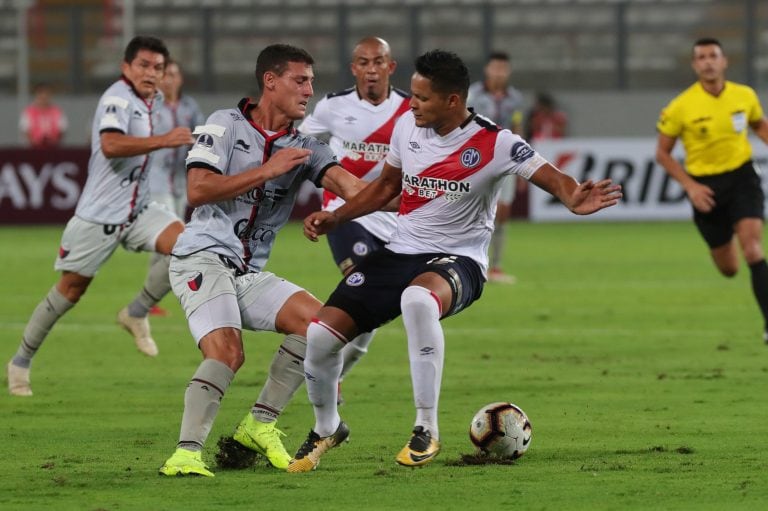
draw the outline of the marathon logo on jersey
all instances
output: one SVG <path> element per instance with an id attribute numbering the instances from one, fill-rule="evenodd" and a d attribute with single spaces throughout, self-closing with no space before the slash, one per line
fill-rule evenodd
<path id="1" fill-rule="evenodd" d="M 368 161 L 377 162 L 383 160 L 386 156 L 389 149 L 389 145 L 380 143 L 371 143 L 363 141 L 343 141 L 343 148 L 347 156 L 352 160 L 356 160 L 362 157 L 364 161 Z"/>
<path id="2" fill-rule="evenodd" d="M 403 173 L 404 188 L 409 189 L 415 189 L 417 196 L 432 199 L 437 197 L 441 193 L 463 194 L 471 192 L 471 184 L 468 182 L 451 180 L 434 177 L 429 177 L 413 176 Z"/>
<path id="3" fill-rule="evenodd" d="M 353 287 L 358 287 L 362 285 L 365 281 L 365 275 L 361 272 L 354 272 L 347 277 L 345 281 L 348 286 Z"/>
<path id="4" fill-rule="evenodd" d="M 534 151 L 527 143 L 523 142 L 516 142 L 512 147 L 510 153 L 511 159 L 517 163 L 521 163 L 529 159 L 534 155 Z"/>
<path id="5" fill-rule="evenodd" d="M 242 139 L 238 139 L 235 143 L 234 147 L 235 149 L 249 154 L 250 152 L 250 145 L 245 143 Z"/>
<path id="6" fill-rule="evenodd" d="M 203 280 L 203 276 L 202 273 L 198 273 L 195 277 L 187 282 L 187 284 L 190 290 L 194 291 L 198 291 L 199 290 Z"/>
<path id="7" fill-rule="evenodd" d="M 480 163 L 481 159 L 481 155 L 479 151 L 475 148 L 467 148 L 461 153 L 459 158 L 461 165 L 467 168 L 472 168 L 476 166 Z"/>

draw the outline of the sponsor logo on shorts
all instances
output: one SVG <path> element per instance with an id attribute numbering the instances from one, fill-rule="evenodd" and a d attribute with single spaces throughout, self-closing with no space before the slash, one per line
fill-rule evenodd
<path id="1" fill-rule="evenodd" d="M 360 256 L 364 256 L 368 254 L 369 250 L 369 247 L 363 242 L 356 242 L 353 246 L 353 251 L 356 255 Z"/>
<path id="2" fill-rule="evenodd" d="M 479 151 L 475 148 L 468 148 L 461 152 L 460 161 L 462 165 L 466 168 L 471 168 L 476 166 L 480 163 L 481 159 L 481 155 Z"/>
<path id="3" fill-rule="evenodd" d="M 60 246 L 59 251 L 58 253 L 60 258 L 63 259 L 67 257 L 70 252 L 70 251 L 66 249 L 62 246 Z"/>
<path id="4" fill-rule="evenodd" d="M 346 284 L 352 287 L 357 287 L 361 285 L 365 282 L 365 275 L 361 272 L 355 272 L 351 274 L 346 278 Z"/>
<path id="5" fill-rule="evenodd" d="M 197 291 L 199 290 L 203 280 L 203 276 L 202 273 L 198 273 L 195 277 L 187 282 L 188 287 L 193 291 Z"/>

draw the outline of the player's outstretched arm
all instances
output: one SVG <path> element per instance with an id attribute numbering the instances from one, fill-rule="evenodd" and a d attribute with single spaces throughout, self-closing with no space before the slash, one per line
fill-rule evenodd
<path id="1" fill-rule="evenodd" d="M 594 213 L 602 209 L 616 205 L 622 196 L 621 187 L 612 183 L 610 178 L 596 182 L 588 180 L 580 184 L 570 176 L 562 172 L 550 164 L 546 163 L 535 172 L 531 178 L 533 183 L 556 197 L 571 211 L 576 214 L 585 215 Z"/>
<path id="2" fill-rule="evenodd" d="M 399 195 L 401 190 L 401 170 L 385 163 L 384 169 L 379 177 L 366 185 L 363 181 L 354 182 L 349 180 L 349 176 L 356 179 L 340 166 L 335 166 L 328 170 L 321 183 L 323 187 L 347 200 L 344 205 L 332 212 L 314 212 L 304 220 L 304 235 L 312 241 L 317 241 L 318 236 L 325 234 L 341 223 L 390 206 Z"/>
<path id="3" fill-rule="evenodd" d="M 202 167 L 191 167 L 187 174 L 187 196 L 189 204 L 194 207 L 209 203 L 232 199 L 261 186 L 268 180 L 288 172 L 295 167 L 306 162 L 311 154 L 311 150 L 291 147 L 282 149 L 273 154 L 264 165 L 251 168 L 241 173 L 230 176 L 217 173 L 208 168 Z"/>

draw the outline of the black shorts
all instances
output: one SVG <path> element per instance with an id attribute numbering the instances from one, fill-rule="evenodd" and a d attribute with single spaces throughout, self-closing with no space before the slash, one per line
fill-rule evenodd
<path id="1" fill-rule="evenodd" d="M 475 261 L 467 257 L 447 254 L 397 254 L 385 248 L 374 253 L 361 262 L 354 272 L 341 281 L 325 305 L 342 309 L 350 315 L 361 332 L 368 332 L 397 317 L 401 314 L 400 304 L 401 294 L 416 277 L 427 272 L 436 272 L 445 278 L 452 287 L 453 305 L 449 311 L 443 311 L 443 318 L 452 315 L 468 307 L 481 296 L 484 280 L 481 269 Z"/>
<path id="2" fill-rule="evenodd" d="M 694 214 L 694 221 L 700 233 L 710 248 L 715 248 L 729 243 L 734 233 L 734 225 L 740 220 L 746 218 L 764 218 L 764 203 L 765 199 L 759 174 L 755 171 L 754 164 L 750 161 L 735 170 L 712 176 L 693 177 L 696 181 L 711 188 L 715 194 L 714 198 L 716 205 L 709 213 L 703 213 L 693 208 Z"/>
<path id="3" fill-rule="evenodd" d="M 327 238 L 334 260 L 341 272 L 345 274 L 349 268 L 358 266 L 360 262 L 372 253 L 381 249 L 385 246 L 385 242 L 373 235 L 357 222 L 350 221 L 343 223 L 328 233 Z"/>

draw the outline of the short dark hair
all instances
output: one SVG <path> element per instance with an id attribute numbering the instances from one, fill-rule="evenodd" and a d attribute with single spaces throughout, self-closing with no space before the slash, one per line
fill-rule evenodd
<path id="1" fill-rule="evenodd" d="M 510 58 L 508 53 L 503 51 L 492 51 L 488 56 L 486 63 L 495 60 L 500 60 L 509 62 Z"/>
<path id="2" fill-rule="evenodd" d="M 286 71 L 289 62 L 295 62 L 304 63 L 310 66 L 314 64 L 314 60 L 308 52 L 300 48 L 291 45 L 283 44 L 273 44 L 264 48 L 258 55 L 255 73 L 260 92 L 264 90 L 264 73 L 271 71 L 280 76 Z"/>
<path id="3" fill-rule="evenodd" d="M 469 71 L 463 61 L 454 53 L 441 50 L 432 50 L 418 57 L 415 62 L 415 71 L 430 80 L 432 89 L 439 93 L 446 94 L 457 93 L 466 101 L 470 80 Z"/>
<path id="4" fill-rule="evenodd" d="M 720 42 L 717 38 L 711 37 L 704 37 L 700 38 L 694 42 L 693 47 L 711 45 L 717 45 L 722 51 L 722 46 Z"/>
<path id="5" fill-rule="evenodd" d="M 124 61 L 130 64 L 136 57 L 139 51 L 146 50 L 156 53 L 162 54 L 164 57 L 164 62 L 166 65 L 170 58 L 170 54 L 165 44 L 158 38 L 151 36 L 136 36 L 127 44 L 124 54 Z"/>

